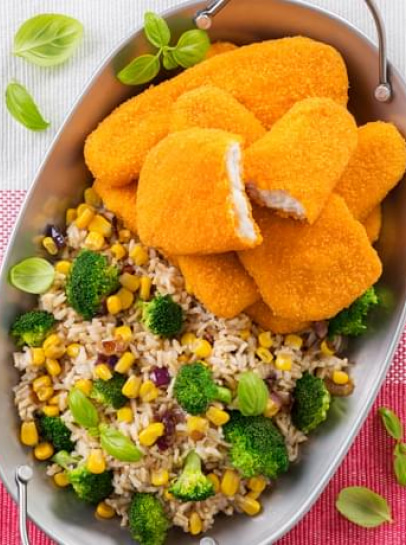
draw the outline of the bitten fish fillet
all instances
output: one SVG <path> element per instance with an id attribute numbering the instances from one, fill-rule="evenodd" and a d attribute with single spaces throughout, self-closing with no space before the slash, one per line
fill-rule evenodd
<path id="1" fill-rule="evenodd" d="M 256 208 L 253 213 L 264 238 L 263 244 L 252 250 L 238 253 L 242 263 L 254 279 L 265 302 L 277 316 L 302 321 L 316 321 L 330 318 L 348 306 L 378 280 L 382 271 L 382 266 L 378 256 L 368 240 L 365 229 L 351 214 L 343 199 L 336 195 L 332 195 L 316 222 L 311 225 L 291 219 L 286 219 L 263 207 Z"/>
<path id="2" fill-rule="evenodd" d="M 173 106 L 171 114 L 170 131 L 172 132 L 195 127 L 220 129 L 243 136 L 245 145 L 250 145 L 260 138 L 265 135 L 266 131 L 255 115 L 241 104 L 229 93 L 219 88 L 208 86 L 203 86 L 180 96 Z"/>
<path id="3" fill-rule="evenodd" d="M 164 135 L 166 130 L 165 119 L 172 105 L 180 95 L 203 85 L 212 85 L 228 92 L 255 115 L 267 129 L 298 101 L 311 96 L 323 96 L 331 98 L 340 104 L 346 105 L 348 98 L 348 77 L 344 62 L 340 54 L 331 46 L 303 37 L 294 37 L 251 44 L 206 60 L 171 79 L 152 87 L 124 103 L 108 116 L 86 140 L 85 151 L 86 162 L 94 177 L 109 185 L 125 185 L 137 179 L 147 153 Z"/>
<path id="4" fill-rule="evenodd" d="M 193 294 L 207 309 L 218 317 L 227 318 L 233 318 L 242 312 L 247 306 L 251 305 L 261 297 L 253 280 L 243 267 L 234 252 L 224 254 L 201 256 L 179 256 L 178 261 L 180 269 L 187 283 L 191 288 Z"/>
<path id="5" fill-rule="evenodd" d="M 115 215 L 122 220 L 126 227 L 134 233 L 137 233 L 136 205 L 137 197 L 137 184 L 135 183 L 119 188 L 111 187 L 96 180 L 93 185 L 93 188 L 102 200 L 106 208 L 115 214 Z"/>
<path id="6" fill-rule="evenodd" d="M 252 320 L 264 329 L 272 332 L 276 334 L 284 334 L 295 333 L 303 331 L 311 326 L 311 322 L 307 322 L 278 317 L 274 315 L 270 308 L 266 305 L 264 301 L 261 300 L 256 302 L 244 310 L 244 313 L 248 315 Z"/>
<path id="7" fill-rule="evenodd" d="M 380 235 L 382 224 L 382 210 L 381 205 L 377 205 L 373 210 L 367 217 L 363 222 L 364 227 L 367 233 L 367 235 L 371 243 L 372 244 L 378 240 Z"/>
<path id="8" fill-rule="evenodd" d="M 386 197 L 390 190 L 394 188 L 404 175 L 406 167 L 406 144 L 404 138 L 393 124 L 378 121 L 366 124 L 358 129 L 358 145 L 351 159 L 347 168 L 335 189 L 344 199 L 353 215 L 362 222 L 381 201 Z"/>
<path id="9" fill-rule="evenodd" d="M 327 98 L 310 98 L 297 103 L 273 127 L 266 135 L 246 150 L 244 162 L 245 177 L 249 194 L 257 203 L 277 210 L 287 215 L 313 223 L 319 215 L 334 187 L 342 175 L 357 144 L 357 128 L 353 118 L 344 107 Z"/>
<path id="10" fill-rule="evenodd" d="M 230 42 L 216 42 L 212 44 L 211 45 L 206 55 L 206 59 L 212 58 L 213 57 L 227 52 L 232 51 L 238 48 L 238 46 Z"/>
<path id="11" fill-rule="evenodd" d="M 263 240 L 252 217 L 252 210 L 241 179 L 240 164 L 240 137 L 217 129 L 204 129 L 196 128 L 174 133 L 165 138 L 148 154 L 140 175 L 137 193 L 137 225 L 140 238 L 143 243 L 156 248 L 170 255 L 211 254 L 255 247 Z"/>

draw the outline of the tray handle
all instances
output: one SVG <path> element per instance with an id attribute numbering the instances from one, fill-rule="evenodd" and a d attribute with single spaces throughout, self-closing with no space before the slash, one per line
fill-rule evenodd
<path id="1" fill-rule="evenodd" d="M 33 472 L 32 468 L 26 465 L 17 467 L 15 476 L 17 484 L 18 489 L 19 519 L 19 527 L 20 537 L 22 545 L 30 545 L 27 529 L 27 490 L 28 482 L 33 478 Z"/>

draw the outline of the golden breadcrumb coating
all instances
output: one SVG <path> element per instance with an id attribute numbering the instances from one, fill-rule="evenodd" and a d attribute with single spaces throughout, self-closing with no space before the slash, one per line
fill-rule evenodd
<path id="1" fill-rule="evenodd" d="M 235 194 L 232 187 L 227 163 L 230 162 L 230 149 L 239 149 L 239 137 L 216 129 L 204 129 L 196 128 L 171 134 L 159 143 L 147 156 L 140 175 L 137 194 L 137 223 L 139 236 L 144 244 L 157 248 L 170 255 L 180 255 L 222 253 L 235 250 L 256 247 L 262 240 L 258 228 L 252 218 L 251 208 L 242 183 L 238 195 L 246 208 L 246 220 L 252 232 L 242 232 L 240 216 L 236 212 L 234 201 Z"/>
<path id="2" fill-rule="evenodd" d="M 295 333 L 303 331 L 311 326 L 311 322 L 304 322 L 275 316 L 269 307 L 265 303 L 263 300 L 255 302 L 255 303 L 244 310 L 244 313 L 248 315 L 252 320 L 264 329 L 272 332 L 276 334 L 284 334 Z"/>
<path id="3" fill-rule="evenodd" d="M 172 109 L 170 128 L 171 132 L 182 130 L 195 127 L 220 129 L 243 136 L 245 145 L 250 145 L 266 134 L 266 130 L 255 116 L 241 104 L 228 92 L 212 86 L 203 86 L 179 96 Z"/>
<path id="4" fill-rule="evenodd" d="M 377 205 L 372 211 L 363 222 L 366 232 L 371 244 L 375 243 L 379 238 L 382 226 L 382 209 L 381 205 Z"/>
<path id="5" fill-rule="evenodd" d="M 148 149 L 164 136 L 167 129 L 165 122 L 172 105 L 180 95 L 203 85 L 212 85 L 226 90 L 255 115 L 267 129 L 298 101 L 311 96 L 327 96 L 345 106 L 348 99 L 348 78 L 344 61 L 338 52 L 330 46 L 304 37 L 295 37 L 256 43 L 210 58 L 167 81 L 154 86 L 124 103 L 105 119 L 87 139 L 85 147 L 86 162 L 94 177 L 109 185 L 125 185 L 137 179 Z"/>
<path id="6" fill-rule="evenodd" d="M 393 124 L 379 121 L 366 124 L 358 129 L 358 146 L 349 163 L 347 168 L 335 189 L 345 200 L 350 210 L 356 219 L 364 220 L 381 201 L 386 197 L 390 190 L 394 188 L 404 175 L 406 167 L 406 144 L 404 138 Z"/>
<path id="7" fill-rule="evenodd" d="M 255 249 L 238 253 L 242 263 L 254 279 L 265 302 L 277 316 L 302 321 L 316 321 L 331 318 L 348 306 L 378 280 L 382 271 L 382 266 L 378 256 L 368 240 L 365 229 L 351 214 L 343 199 L 333 194 L 316 222 L 311 225 L 291 219 L 285 219 L 263 207 L 254 209 L 254 216 L 261 230 L 264 240 L 263 244 Z"/>
<path id="8" fill-rule="evenodd" d="M 245 175 L 247 186 L 252 197 L 259 203 L 279 210 L 283 213 L 313 223 L 319 215 L 334 187 L 343 173 L 357 144 L 357 128 L 353 118 L 344 107 L 327 98 L 310 98 L 297 103 L 282 117 L 264 137 L 247 149 L 244 162 Z"/>
<path id="9" fill-rule="evenodd" d="M 243 267 L 235 253 L 201 256 L 178 256 L 179 266 L 188 286 L 190 286 L 194 296 L 211 312 L 220 318 L 233 318 L 242 312 L 247 306 L 251 305 L 261 297 L 253 280 Z"/>
<path id="10" fill-rule="evenodd" d="M 221 54 L 238 49 L 238 46 L 230 42 L 216 42 L 212 44 L 211 45 L 206 55 L 206 59 L 208 59 L 218 55 Z"/>
<path id="11" fill-rule="evenodd" d="M 102 200 L 106 208 L 113 212 L 116 216 L 122 220 L 126 227 L 134 233 L 137 233 L 136 209 L 137 193 L 137 184 L 134 183 L 124 187 L 111 187 L 97 180 L 93 183 L 93 188 Z"/>

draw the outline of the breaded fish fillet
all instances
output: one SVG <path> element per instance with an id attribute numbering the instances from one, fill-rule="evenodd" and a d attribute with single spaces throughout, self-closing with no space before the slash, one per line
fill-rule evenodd
<path id="1" fill-rule="evenodd" d="M 238 48 L 238 46 L 230 42 L 216 42 L 212 44 L 211 45 L 206 55 L 206 59 L 212 58 L 213 57 L 227 52 L 232 51 Z"/>
<path id="2" fill-rule="evenodd" d="M 258 203 L 280 211 L 284 214 L 313 223 L 319 215 L 334 187 L 342 175 L 357 144 L 357 128 L 353 118 L 344 107 L 327 98 L 310 98 L 297 103 L 280 119 L 266 135 L 246 150 L 244 162 L 245 177 L 249 194 Z"/>
<path id="3" fill-rule="evenodd" d="M 213 57 L 158 85 L 152 87 L 124 103 L 105 119 L 87 139 L 85 147 L 86 162 L 94 177 L 110 185 L 125 185 L 137 179 L 148 150 L 156 144 L 165 134 L 165 116 L 180 95 L 203 85 L 211 85 L 226 90 L 255 115 L 267 129 L 298 101 L 311 96 L 326 96 L 345 106 L 348 99 L 348 78 L 344 61 L 338 52 L 330 46 L 304 37 L 294 37 L 251 44 Z"/>
<path id="4" fill-rule="evenodd" d="M 220 129 L 243 136 L 245 145 L 250 145 L 266 134 L 266 130 L 252 112 L 248 110 L 241 104 L 228 92 L 212 86 L 202 86 L 180 96 L 173 106 L 171 116 L 170 128 L 171 132 L 182 130 L 195 127 Z"/>
<path id="5" fill-rule="evenodd" d="M 358 146 L 349 163 L 347 168 L 335 189 L 345 200 L 350 210 L 357 219 L 363 221 L 397 184 L 403 177 L 406 167 L 406 144 L 404 138 L 393 124 L 378 121 L 366 124 L 358 129 Z"/>
<path id="6" fill-rule="evenodd" d="M 291 219 L 282 218 L 263 206 L 254 210 L 254 216 L 261 230 L 264 240 L 263 244 L 252 250 L 238 253 L 242 263 L 254 279 L 265 302 L 277 316 L 300 321 L 316 321 L 330 318 L 348 306 L 378 280 L 382 271 L 382 266 L 378 256 L 368 240 L 365 229 L 351 214 L 343 199 L 333 194 L 316 222 L 311 225 Z"/>
<path id="7" fill-rule="evenodd" d="M 255 247 L 263 240 L 252 217 L 251 207 L 241 178 L 240 165 L 240 138 L 221 130 L 195 128 L 170 134 L 149 152 L 142 169 L 137 190 L 137 224 L 139 236 L 144 244 L 157 248 L 170 255 L 211 254 Z"/>
<path id="8" fill-rule="evenodd" d="M 242 312 L 247 306 L 251 305 L 261 297 L 253 280 L 243 267 L 235 253 L 201 256 L 179 256 L 178 260 L 181 271 L 196 298 L 211 312 L 217 316 L 225 318 L 233 318 Z"/>
<path id="9" fill-rule="evenodd" d="M 382 226 L 382 210 L 381 205 L 377 205 L 372 211 L 363 222 L 364 228 L 366 229 L 367 235 L 371 243 L 372 244 L 378 240 L 379 238 Z"/>
<path id="10" fill-rule="evenodd" d="M 299 321 L 275 316 L 263 300 L 261 300 L 256 302 L 244 310 L 244 313 L 248 315 L 252 320 L 264 329 L 272 332 L 276 334 L 284 334 L 295 333 L 303 331 L 311 326 L 310 322 Z"/>
<path id="11" fill-rule="evenodd" d="M 126 227 L 134 233 L 137 233 L 136 207 L 137 195 L 137 184 L 133 183 L 127 186 L 119 188 L 111 187 L 97 180 L 93 183 L 93 188 L 102 200 L 106 208 L 107 208 L 123 221 Z"/>

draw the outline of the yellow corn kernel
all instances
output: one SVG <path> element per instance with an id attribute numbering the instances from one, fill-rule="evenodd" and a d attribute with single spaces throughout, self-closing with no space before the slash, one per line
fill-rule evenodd
<path id="1" fill-rule="evenodd" d="M 138 276 L 128 273 L 123 273 L 120 277 L 119 279 L 120 283 L 123 287 L 124 288 L 132 292 L 136 292 L 140 286 L 140 279 Z"/>
<path id="2" fill-rule="evenodd" d="M 145 276 L 142 276 L 140 280 L 140 291 L 139 293 L 140 297 L 143 301 L 147 301 L 150 297 L 150 296 L 152 281 L 149 277 Z"/>
<path id="3" fill-rule="evenodd" d="M 117 410 L 117 417 L 118 421 L 122 422 L 131 423 L 133 422 L 134 415 L 132 409 L 129 407 L 123 407 Z"/>
<path id="4" fill-rule="evenodd" d="M 263 347 L 259 347 L 256 351 L 256 355 L 265 363 L 271 363 L 273 360 L 273 356 L 271 352 L 267 348 Z"/>
<path id="5" fill-rule="evenodd" d="M 132 366 L 135 361 L 135 356 L 130 352 L 125 352 L 120 358 L 114 368 L 116 372 L 121 373 L 123 374 L 128 372 Z"/>
<path id="6" fill-rule="evenodd" d="M 55 417 L 59 415 L 60 411 L 58 406 L 54 404 L 54 405 L 51 404 L 44 407 L 43 407 L 42 411 L 46 416 L 51 417 Z"/>
<path id="7" fill-rule="evenodd" d="M 187 430 L 189 435 L 194 441 L 198 441 L 202 439 L 206 434 L 208 430 L 209 426 L 208 420 L 202 417 L 196 416 L 189 416 L 187 419 Z"/>
<path id="8" fill-rule="evenodd" d="M 127 229 L 121 229 L 120 231 L 119 229 L 118 235 L 119 241 L 123 243 L 127 243 L 130 241 L 131 237 L 131 231 Z"/>
<path id="9" fill-rule="evenodd" d="M 66 211 L 66 224 L 68 225 L 72 223 L 77 217 L 77 210 L 73 208 L 71 208 Z"/>
<path id="10" fill-rule="evenodd" d="M 165 469 L 159 469 L 161 470 L 152 471 L 151 476 L 151 482 L 153 486 L 165 486 L 168 484 L 169 480 L 169 472 Z"/>
<path id="11" fill-rule="evenodd" d="M 105 240 L 103 236 L 99 233 L 94 231 L 91 231 L 87 236 L 84 242 L 84 245 L 89 249 L 95 251 L 101 250 L 105 244 Z"/>
<path id="12" fill-rule="evenodd" d="M 337 370 L 333 372 L 332 379 L 335 384 L 340 385 L 344 385 L 348 383 L 349 381 L 349 376 L 346 372 L 342 371 L 337 371 Z"/>
<path id="13" fill-rule="evenodd" d="M 75 223 L 78 229 L 86 229 L 90 223 L 93 219 L 95 214 L 94 213 L 90 208 L 86 207 L 87 208 L 82 211 L 84 212 L 79 212 L 79 208 L 78 211 L 78 216 L 76 220 L 75 219 Z"/>
<path id="14" fill-rule="evenodd" d="M 211 482 L 212 483 L 216 494 L 220 491 L 220 480 L 218 476 L 214 473 L 210 473 L 207 477 Z"/>
<path id="15" fill-rule="evenodd" d="M 112 234 L 112 224 L 105 218 L 101 215 L 97 214 L 88 225 L 88 229 L 90 232 L 94 232 L 99 234 L 104 237 L 110 237 Z"/>
<path id="16" fill-rule="evenodd" d="M 202 521 L 198 513 L 197 512 L 193 512 L 190 516 L 189 523 L 189 531 L 191 535 L 197 535 L 201 533 L 203 529 L 203 526 Z"/>
<path id="17" fill-rule="evenodd" d="M 69 345 L 68 346 L 66 350 L 67 355 L 71 358 L 75 358 L 79 355 L 81 346 L 77 343 L 73 343 Z"/>
<path id="18" fill-rule="evenodd" d="M 32 385 L 34 392 L 36 392 L 40 389 L 44 387 L 51 386 L 52 382 L 50 376 L 48 375 L 42 375 L 34 380 L 32 384 Z"/>
<path id="19" fill-rule="evenodd" d="M 251 335 L 251 330 L 249 329 L 245 329 L 240 332 L 240 336 L 242 340 L 247 341 Z"/>
<path id="20" fill-rule="evenodd" d="M 127 288 L 121 288 L 116 294 L 119 298 L 121 302 L 122 308 L 124 310 L 126 310 L 130 308 L 134 302 L 134 295 L 131 291 L 126 289 Z"/>
<path id="21" fill-rule="evenodd" d="M 249 491 L 246 496 L 252 499 L 257 500 L 261 495 L 261 493 L 252 491 Z"/>
<path id="22" fill-rule="evenodd" d="M 152 381 L 148 380 L 148 381 L 143 382 L 140 388 L 139 394 L 143 402 L 149 403 L 150 402 L 156 399 L 159 395 L 159 390 Z"/>
<path id="23" fill-rule="evenodd" d="M 50 405 L 54 405 L 59 406 L 59 394 L 57 394 L 53 396 L 48 400 L 48 404 Z"/>
<path id="24" fill-rule="evenodd" d="M 53 476 L 53 480 L 55 484 L 55 485 L 61 488 L 64 488 L 70 485 L 70 482 L 67 476 L 64 472 L 59 472 L 61 473 L 57 473 Z"/>
<path id="25" fill-rule="evenodd" d="M 165 489 L 164 494 L 164 496 L 165 500 L 170 501 L 174 499 L 174 498 L 173 494 L 169 492 L 169 489 Z"/>
<path id="26" fill-rule="evenodd" d="M 197 358 L 207 358 L 211 356 L 212 350 L 212 346 L 207 340 L 203 339 L 197 339 L 194 345 L 192 350 L 193 352 Z"/>
<path id="27" fill-rule="evenodd" d="M 50 237 L 44 237 L 43 241 L 42 239 L 42 244 L 48 254 L 53 255 L 57 255 L 59 250 L 54 240 Z"/>
<path id="28" fill-rule="evenodd" d="M 55 266 L 55 268 L 57 272 L 66 276 L 70 271 L 72 265 L 71 262 L 70 262 L 66 260 L 62 260 L 58 262 L 57 262 Z"/>
<path id="29" fill-rule="evenodd" d="M 258 335 L 258 342 L 260 346 L 264 348 L 268 348 L 272 347 L 273 343 L 273 341 L 270 331 L 265 331 L 267 332 L 263 332 Z"/>
<path id="30" fill-rule="evenodd" d="M 252 491 L 256 492 L 261 493 L 265 490 L 267 483 L 265 478 L 260 476 L 258 477 L 254 477 L 250 478 L 248 482 L 248 486 Z"/>
<path id="31" fill-rule="evenodd" d="M 47 348 L 52 345 L 57 345 L 61 344 L 62 340 L 57 333 L 53 333 L 46 338 L 42 345 L 44 349 Z"/>
<path id="32" fill-rule="evenodd" d="M 181 338 L 181 345 L 184 346 L 193 346 L 196 341 L 196 337 L 194 333 L 188 332 L 186 333 L 184 333 Z"/>
<path id="33" fill-rule="evenodd" d="M 83 393 L 88 396 L 91 392 L 93 385 L 91 380 L 89 379 L 79 379 L 79 380 L 75 382 L 75 388 L 79 389 Z"/>
<path id="34" fill-rule="evenodd" d="M 103 501 L 97 505 L 96 512 L 96 516 L 101 518 L 104 519 L 112 519 L 115 515 L 116 513 L 114 509 L 109 505 Z"/>
<path id="35" fill-rule="evenodd" d="M 38 444 L 39 438 L 38 431 L 35 422 L 23 422 L 21 426 L 20 433 L 20 437 L 21 443 L 27 446 L 33 447 Z"/>
<path id="36" fill-rule="evenodd" d="M 52 444 L 45 442 L 37 445 L 34 449 L 34 454 L 35 458 L 41 461 L 47 460 L 52 457 L 54 453 L 54 449 L 52 445 Z"/>
<path id="37" fill-rule="evenodd" d="M 43 347 L 46 358 L 58 359 L 64 355 L 66 350 L 62 340 L 57 334 L 52 334 L 45 340 L 42 347 Z"/>
<path id="38" fill-rule="evenodd" d="M 235 495 L 239 489 L 240 481 L 239 475 L 235 470 L 227 469 L 224 474 L 221 481 L 221 492 L 225 495 L 230 497 Z"/>
<path id="39" fill-rule="evenodd" d="M 44 350 L 41 348 L 31 348 L 31 352 L 32 364 L 36 366 L 42 366 L 45 362 L 45 357 Z"/>
<path id="40" fill-rule="evenodd" d="M 54 392 L 53 388 L 50 386 L 46 386 L 41 388 L 35 393 L 40 401 L 47 401 L 53 396 Z"/>
<path id="41" fill-rule="evenodd" d="M 104 472 L 106 468 L 106 464 L 104 456 L 102 450 L 98 449 L 92 449 L 88 457 L 86 462 L 86 466 L 89 471 L 94 474 L 100 474 Z"/>
<path id="42" fill-rule="evenodd" d="M 84 202 L 90 206 L 99 207 L 102 205 L 102 201 L 99 196 L 96 192 L 91 186 L 84 191 Z"/>
<path id="43" fill-rule="evenodd" d="M 45 366 L 50 376 L 57 376 L 61 373 L 62 369 L 60 364 L 58 360 L 50 358 L 47 358 L 46 361 Z"/>
<path id="44" fill-rule="evenodd" d="M 206 416 L 214 425 L 219 427 L 224 425 L 225 424 L 230 420 L 230 416 L 227 412 L 216 407 L 212 406 L 213 407 L 210 407 L 206 413 Z"/>
<path id="45" fill-rule="evenodd" d="M 160 423 L 153 423 L 139 433 L 139 440 L 142 446 L 151 446 L 157 441 L 159 437 L 163 436 L 165 432 L 165 428 L 164 424 Z"/>
<path id="46" fill-rule="evenodd" d="M 141 377 L 133 375 L 128 378 L 123 387 L 122 390 L 123 395 L 131 399 L 138 397 L 140 390 L 142 382 L 142 381 Z"/>
<path id="47" fill-rule="evenodd" d="M 290 371 L 292 367 L 292 360 L 291 356 L 284 354 L 278 354 L 275 361 L 275 366 L 278 370 L 283 371 Z"/>
<path id="48" fill-rule="evenodd" d="M 272 418 L 274 416 L 278 413 L 280 409 L 280 405 L 279 405 L 272 400 L 272 398 L 269 398 L 264 412 L 264 416 L 268 418 Z"/>
<path id="49" fill-rule="evenodd" d="M 105 364 L 97 364 L 95 368 L 95 373 L 96 377 L 102 380 L 106 381 L 111 379 L 113 375 L 109 367 Z"/>
<path id="50" fill-rule="evenodd" d="M 285 337 L 285 341 L 284 342 L 286 346 L 288 346 L 292 348 L 300 349 L 302 347 L 303 343 L 303 339 L 298 335 L 292 334 L 290 334 Z"/>
<path id="51" fill-rule="evenodd" d="M 88 211 L 94 212 L 94 211 L 93 207 L 85 203 L 81 203 L 77 208 L 77 216 L 79 216 L 86 210 L 90 210 Z"/>
<path id="52" fill-rule="evenodd" d="M 148 264 L 149 257 L 148 253 L 145 248 L 141 245 L 140 244 L 136 244 L 132 249 L 130 252 L 129 256 L 134 262 L 137 266 L 141 266 L 146 264 L 147 262 Z"/>
<path id="53" fill-rule="evenodd" d="M 118 243 L 116 243 L 111 246 L 111 251 L 116 259 L 119 260 L 123 259 L 126 256 L 127 252 L 125 248 L 122 244 Z"/>
<path id="54" fill-rule="evenodd" d="M 261 505 L 259 502 L 248 495 L 238 499 L 238 505 L 243 512 L 250 516 L 254 516 L 258 514 L 261 510 Z"/>
<path id="55" fill-rule="evenodd" d="M 110 314 L 115 315 L 122 311 L 122 304 L 120 299 L 117 295 L 113 295 L 108 297 L 106 302 L 108 311 Z"/>
<path id="56" fill-rule="evenodd" d="M 334 349 L 328 345 L 330 344 L 325 340 L 321 343 L 320 349 L 323 355 L 328 356 L 333 356 L 335 353 Z"/>
<path id="57" fill-rule="evenodd" d="M 125 342 L 130 342 L 133 338 L 132 329 L 128 326 L 122 326 L 115 328 L 114 333 L 115 338 L 120 339 Z"/>

